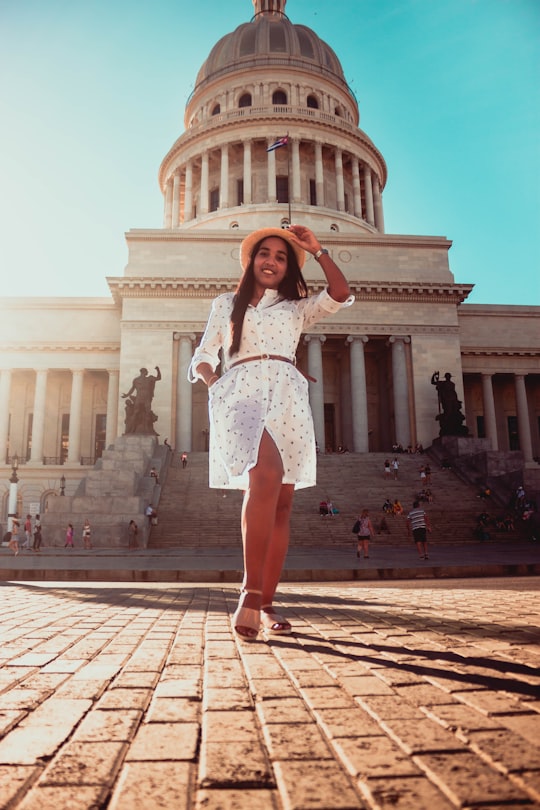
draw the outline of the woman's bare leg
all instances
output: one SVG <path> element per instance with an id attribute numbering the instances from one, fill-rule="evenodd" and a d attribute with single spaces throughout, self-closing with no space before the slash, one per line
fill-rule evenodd
<path id="1" fill-rule="evenodd" d="M 281 457 L 274 442 L 265 430 L 260 441 L 257 465 L 249 472 L 249 487 L 244 496 L 241 522 L 244 557 L 244 579 L 243 586 L 246 591 L 263 591 L 265 565 L 273 534 L 277 508 L 282 485 L 283 469 Z M 261 605 L 261 593 L 246 593 L 242 599 L 242 606 L 258 610 Z M 248 628 L 240 627 L 243 632 Z"/>
<path id="2" fill-rule="evenodd" d="M 280 579 L 289 544 L 290 532 L 290 516 L 292 508 L 294 493 L 294 484 L 282 484 L 276 509 L 273 532 L 264 567 L 262 588 L 263 592 L 262 605 L 271 605 Z"/>

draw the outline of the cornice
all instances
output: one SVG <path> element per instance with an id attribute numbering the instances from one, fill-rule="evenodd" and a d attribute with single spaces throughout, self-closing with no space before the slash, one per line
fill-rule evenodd
<path id="1" fill-rule="evenodd" d="M 385 337 L 395 334 L 405 334 L 409 336 L 419 335 L 459 335 L 459 327 L 448 325 L 423 325 L 396 323 L 375 324 L 334 322 L 327 320 L 309 329 L 309 334 L 323 334 L 344 337 L 350 335 L 358 336 Z M 124 320 L 121 327 L 130 331 L 153 331 L 170 332 L 174 337 L 174 334 L 200 334 L 205 330 L 206 320 L 188 321 Z"/>
<path id="2" fill-rule="evenodd" d="M 464 357 L 535 357 L 540 357 L 540 348 L 526 348 L 488 347 L 471 347 L 469 348 L 461 346 L 461 355 Z"/>
<path id="3" fill-rule="evenodd" d="M 3 352 L 78 352 L 107 353 L 120 351 L 120 342 L 109 342 L 105 343 L 91 342 L 87 342 L 40 341 L 42 342 L 23 340 L 15 341 L 8 341 L 3 343 L 2 348 Z"/>
<path id="4" fill-rule="evenodd" d="M 238 283 L 238 278 L 213 279 L 129 278 L 109 278 L 108 281 L 113 295 L 117 300 L 131 298 L 191 298 L 204 299 L 213 298 L 223 293 L 235 291 Z M 454 284 L 442 284 L 430 282 L 406 282 L 352 281 L 350 285 L 352 293 L 364 302 L 398 302 L 430 304 L 450 303 L 459 304 L 466 299 L 474 285 Z M 309 292 L 314 295 L 326 287 L 325 282 L 312 282 L 308 280 Z"/>

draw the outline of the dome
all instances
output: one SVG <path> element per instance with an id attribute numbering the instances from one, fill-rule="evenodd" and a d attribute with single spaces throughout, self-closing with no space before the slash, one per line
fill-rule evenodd
<path id="1" fill-rule="evenodd" d="M 243 70 L 248 64 L 251 68 L 259 64 L 266 67 L 273 62 L 282 66 L 289 65 L 299 67 L 303 65 L 312 71 L 324 74 L 347 87 L 340 61 L 333 50 L 311 29 L 306 26 L 293 24 L 283 12 L 271 12 L 262 11 L 256 14 L 251 21 L 240 25 L 231 33 L 220 39 L 213 48 L 198 73 L 195 84 L 195 92 L 208 81 L 230 71 Z"/>

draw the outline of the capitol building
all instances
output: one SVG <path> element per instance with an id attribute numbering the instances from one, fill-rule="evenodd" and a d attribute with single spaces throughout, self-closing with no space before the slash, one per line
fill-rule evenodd
<path id="1" fill-rule="evenodd" d="M 535 471 L 540 453 L 540 307 L 467 304 L 474 283 L 456 284 L 451 267 L 451 236 L 386 233 L 384 220 L 385 158 L 360 122 L 360 105 L 345 79 L 339 57 L 315 31 L 293 20 L 294 0 L 287 14 L 282 0 L 246 0 L 246 21 L 214 44 L 198 72 L 185 109 L 184 128 L 161 161 L 157 177 L 163 197 L 163 223 L 160 229 L 134 229 L 126 232 L 127 262 L 123 272 L 107 279 L 111 296 L 100 298 L 3 298 L 0 328 L 0 525 L 6 528 L 12 459 L 18 456 L 18 514 L 45 512 L 51 496 L 72 495 L 107 447 L 125 432 L 125 394 L 143 367 L 154 376 L 160 370 L 152 405 L 156 433 L 179 451 L 202 452 L 208 449 L 207 391 L 203 383 L 189 384 L 186 372 L 216 295 L 235 289 L 239 278 L 239 247 L 244 235 L 259 227 L 303 223 L 312 229 L 347 277 L 356 301 L 304 334 L 298 349 L 297 365 L 318 380 L 309 386 L 318 446 L 334 452 L 341 445 L 356 453 L 391 452 L 393 445 L 429 447 L 438 435 L 437 393 L 431 382 L 434 371 L 452 373 L 470 437 L 486 440 L 491 451 L 522 451 L 524 473 Z M 324 277 L 318 263 L 309 256 L 303 271 L 312 294 L 324 286 Z"/>

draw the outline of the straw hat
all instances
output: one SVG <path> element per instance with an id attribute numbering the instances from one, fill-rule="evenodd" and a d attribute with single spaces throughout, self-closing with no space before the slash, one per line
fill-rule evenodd
<path id="1" fill-rule="evenodd" d="M 240 252 L 240 263 L 243 271 L 245 270 L 250 260 L 253 249 L 257 243 L 266 238 L 271 237 L 278 237 L 289 243 L 292 247 L 295 253 L 300 268 L 302 268 L 305 262 L 306 256 L 304 249 L 299 246 L 295 241 L 293 234 L 286 229 L 275 227 L 265 227 L 257 230 L 248 235 L 241 243 Z"/>

